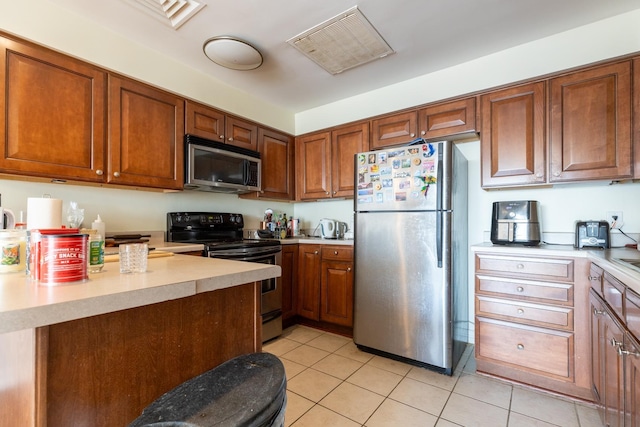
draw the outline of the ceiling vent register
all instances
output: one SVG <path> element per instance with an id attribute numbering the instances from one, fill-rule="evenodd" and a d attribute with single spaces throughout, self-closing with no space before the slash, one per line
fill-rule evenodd
<path id="1" fill-rule="evenodd" d="M 192 0 L 122 0 L 143 11 L 176 30 L 205 6 L 205 4 Z"/>
<path id="2" fill-rule="evenodd" d="M 357 7 L 353 7 L 337 16 L 286 41 L 328 72 L 334 75 L 366 63 L 385 57 L 395 52 L 393 50 Z"/>

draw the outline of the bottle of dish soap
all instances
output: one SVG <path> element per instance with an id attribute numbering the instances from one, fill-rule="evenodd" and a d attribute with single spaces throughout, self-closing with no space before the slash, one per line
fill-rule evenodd
<path id="1" fill-rule="evenodd" d="M 101 271 L 104 265 L 105 232 L 105 224 L 98 215 L 96 220 L 92 224 L 92 230 L 95 230 L 95 233 L 91 233 L 89 237 L 89 273 L 97 273 Z"/>

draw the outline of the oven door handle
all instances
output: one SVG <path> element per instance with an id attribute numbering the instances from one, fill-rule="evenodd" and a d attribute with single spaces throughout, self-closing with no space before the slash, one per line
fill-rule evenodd
<path id="1" fill-rule="evenodd" d="M 269 258 L 276 253 L 271 253 L 267 255 L 263 254 L 246 254 L 238 256 L 238 254 L 227 254 L 223 257 L 216 256 L 210 254 L 209 257 L 212 258 L 224 259 L 228 260 L 241 261 L 249 262 L 256 261 L 261 261 Z"/>

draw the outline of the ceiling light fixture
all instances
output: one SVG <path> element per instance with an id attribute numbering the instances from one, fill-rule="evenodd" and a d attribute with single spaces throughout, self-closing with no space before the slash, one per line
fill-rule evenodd
<path id="1" fill-rule="evenodd" d="M 260 67 L 263 62 L 263 58 L 261 54 L 257 49 L 247 42 L 231 36 L 218 36 L 208 39 L 204 44 L 203 49 L 206 56 L 215 63 L 224 67 L 235 70 L 251 70 Z"/>

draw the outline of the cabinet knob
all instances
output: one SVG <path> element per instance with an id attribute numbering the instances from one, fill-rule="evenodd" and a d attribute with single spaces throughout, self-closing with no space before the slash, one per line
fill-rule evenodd
<path id="1" fill-rule="evenodd" d="M 347 269 L 347 272 L 351 272 L 351 268 L 349 266 Z"/>
<path id="2" fill-rule="evenodd" d="M 220 135 L 219 138 L 224 141 L 225 137 L 224 135 Z"/>
<path id="3" fill-rule="evenodd" d="M 524 345 L 522 344 L 517 344 L 517 349 L 520 350 L 524 350 Z"/>
<path id="4" fill-rule="evenodd" d="M 557 172 L 553 172 L 553 176 L 555 177 L 559 177 L 560 176 L 560 172 L 556 171 Z"/>
<path id="5" fill-rule="evenodd" d="M 517 292 L 521 293 L 524 292 L 524 288 L 521 286 L 519 286 L 516 288 Z"/>
<path id="6" fill-rule="evenodd" d="M 334 196 L 336 193 L 337 195 L 337 191 L 333 191 Z"/>
<path id="7" fill-rule="evenodd" d="M 327 191 L 326 194 L 329 195 L 331 193 Z"/>
<path id="8" fill-rule="evenodd" d="M 517 310 L 518 315 L 519 314 L 520 315 L 524 314 L 524 310 L 520 308 Z"/>
<path id="9" fill-rule="evenodd" d="M 120 173 L 116 171 L 117 172 L 114 172 L 113 176 L 114 174 L 114 177 L 118 178 L 116 177 L 120 177 Z"/>
<path id="10" fill-rule="evenodd" d="M 317 250 L 313 252 L 315 253 L 313 254 L 318 255 L 319 253 L 319 251 Z"/>
<path id="11" fill-rule="evenodd" d="M 610 340 L 610 342 L 611 346 L 620 348 L 621 347 L 623 343 L 621 341 L 617 341 L 614 336 Z"/>
<path id="12" fill-rule="evenodd" d="M 412 138 L 415 137 L 415 133 L 411 133 L 410 135 Z"/>
<path id="13" fill-rule="evenodd" d="M 338 255 L 338 251 L 334 251 L 334 255 Z"/>
<path id="14" fill-rule="evenodd" d="M 600 276 L 593 276 L 589 275 L 588 278 L 591 281 L 598 281 L 600 280 Z"/>
<path id="15" fill-rule="evenodd" d="M 598 316 L 603 315 L 605 312 L 602 310 L 598 310 L 597 308 L 593 308 L 593 315 Z"/>
<path id="16" fill-rule="evenodd" d="M 520 263 L 516 265 L 517 269 L 524 269 L 524 265 Z"/>
<path id="17" fill-rule="evenodd" d="M 424 131 L 421 131 L 421 135 L 423 136 L 426 135 L 426 131 L 422 130 Z"/>
<path id="18" fill-rule="evenodd" d="M 96 173 L 98 176 L 102 176 L 103 174 L 103 170 L 99 169 L 97 171 L 96 169 Z"/>
<path id="19" fill-rule="evenodd" d="M 230 137 L 229 136 L 228 141 L 232 142 L 234 140 L 232 139 L 234 138 Z"/>

